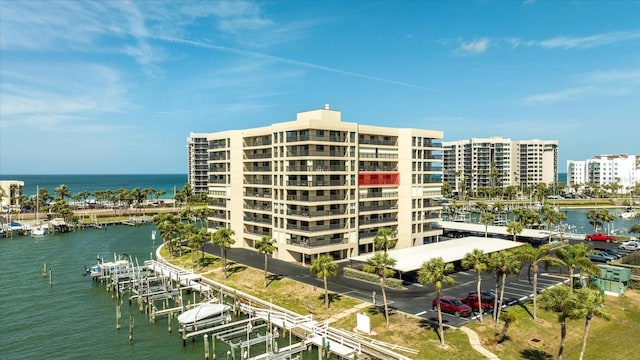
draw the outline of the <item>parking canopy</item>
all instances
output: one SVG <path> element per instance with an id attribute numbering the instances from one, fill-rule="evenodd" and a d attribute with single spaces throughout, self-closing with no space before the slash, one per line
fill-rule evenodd
<path id="1" fill-rule="evenodd" d="M 396 265 L 392 268 L 397 271 L 404 272 L 417 271 L 423 263 L 437 257 L 441 257 L 448 263 L 462 260 L 466 254 L 476 249 L 480 249 L 486 254 L 513 248 L 524 245 L 523 243 L 500 239 L 480 237 L 465 237 L 407 248 L 388 250 L 389 256 L 396 260 Z M 361 262 L 365 262 L 373 255 L 371 253 L 350 258 L 350 260 Z"/>

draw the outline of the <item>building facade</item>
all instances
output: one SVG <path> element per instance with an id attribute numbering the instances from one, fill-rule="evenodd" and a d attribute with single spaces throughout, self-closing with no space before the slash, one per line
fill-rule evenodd
<path id="1" fill-rule="evenodd" d="M 567 185 L 572 188 L 577 188 L 581 185 L 589 183 L 600 185 L 604 185 L 618 183 L 620 193 L 626 193 L 628 189 L 636 185 L 640 179 L 640 156 L 621 154 L 619 155 L 601 155 L 595 156 L 591 159 L 577 161 L 567 160 Z"/>
<path id="2" fill-rule="evenodd" d="M 24 181 L 6 180 L 4 181 L 0 181 L 0 203 L 2 208 L 2 212 L 5 212 L 20 209 L 20 197 L 23 193 L 24 185 Z"/>
<path id="3" fill-rule="evenodd" d="M 253 248 L 255 242 L 265 236 L 273 238 L 277 246 L 276 258 L 307 263 L 320 254 L 331 254 L 336 260 L 374 251 L 373 240 L 380 228 L 390 228 L 397 233 L 397 248 L 409 247 L 437 240 L 442 231 L 435 226 L 440 217 L 440 203 L 442 179 L 441 131 L 376 127 L 341 121 L 341 111 L 332 110 L 327 106 L 323 109 L 298 113 L 296 120 L 253 129 L 226 131 L 208 134 L 208 181 L 209 213 L 208 226 L 211 231 L 224 226 L 235 231 L 235 246 Z"/>
<path id="4" fill-rule="evenodd" d="M 207 134 L 197 133 L 191 133 L 187 140 L 187 153 L 188 157 L 187 162 L 187 170 L 188 182 L 194 193 L 208 193 L 208 143 Z"/>
<path id="5" fill-rule="evenodd" d="M 477 138 L 465 140 L 443 142 L 443 181 L 449 184 L 455 192 L 476 192 L 480 189 L 495 187 L 502 188 L 510 186 L 533 185 L 540 183 L 552 183 L 558 180 L 557 154 L 558 146 L 557 141 L 533 140 L 514 141 L 499 137 Z"/>

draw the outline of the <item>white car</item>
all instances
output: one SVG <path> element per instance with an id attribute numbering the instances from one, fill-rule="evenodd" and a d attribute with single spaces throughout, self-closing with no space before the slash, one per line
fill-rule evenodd
<path id="1" fill-rule="evenodd" d="M 622 243 L 622 244 L 619 245 L 619 249 L 628 250 L 636 250 L 640 249 L 640 242 L 633 240 Z"/>

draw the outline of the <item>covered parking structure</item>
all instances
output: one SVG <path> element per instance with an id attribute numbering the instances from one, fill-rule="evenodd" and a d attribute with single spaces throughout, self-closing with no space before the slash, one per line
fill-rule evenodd
<path id="1" fill-rule="evenodd" d="M 511 240 L 514 236 L 507 232 L 507 226 L 488 225 L 485 229 L 485 224 L 477 224 L 460 222 L 444 221 L 439 221 L 438 224 L 443 230 L 443 236 L 458 238 L 460 237 L 479 236 L 484 236 L 486 231 L 488 236 Z M 517 240 L 531 243 L 533 245 L 540 245 L 545 243 L 549 237 L 549 230 L 530 229 L 524 228 L 521 233 L 516 235 Z M 555 232 L 550 235 L 557 235 Z"/>
<path id="2" fill-rule="evenodd" d="M 396 260 L 396 265 L 392 268 L 400 273 L 408 273 L 416 271 L 421 267 L 423 263 L 435 258 L 442 257 L 446 263 L 455 263 L 461 261 L 466 254 L 476 249 L 480 249 L 487 254 L 513 248 L 524 245 L 523 243 L 501 239 L 470 236 L 470 237 L 459 238 L 432 243 L 413 247 L 398 249 L 392 249 L 387 251 L 390 257 Z M 349 258 L 353 261 L 365 263 L 373 254 L 367 254 Z"/>

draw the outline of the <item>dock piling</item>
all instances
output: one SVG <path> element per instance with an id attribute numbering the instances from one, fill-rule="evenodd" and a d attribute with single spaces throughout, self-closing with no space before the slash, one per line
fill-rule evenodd
<path id="1" fill-rule="evenodd" d="M 209 338 L 207 334 L 205 334 L 204 337 L 204 356 L 205 360 L 209 360 Z"/>
<path id="2" fill-rule="evenodd" d="M 134 321 L 133 314 L 130 314 L 129 319 L 129 343 L 132 344 L 133 344 L 134 338 L 133 332 L 134 326 Z"/>
<path id="3" fill-rule="evenodd" d="M 116 305 L 116 328 L 118 331 L 121 327 L 121 312 L 120 305 Z"/>
<path id="4" fill-rule="evenodd" d="M 43 271 L 42 269 L 42 274 L 43 278 L 46 278 L 47 276 L 47 269 L 46 262 L 44 262 Z"/>

